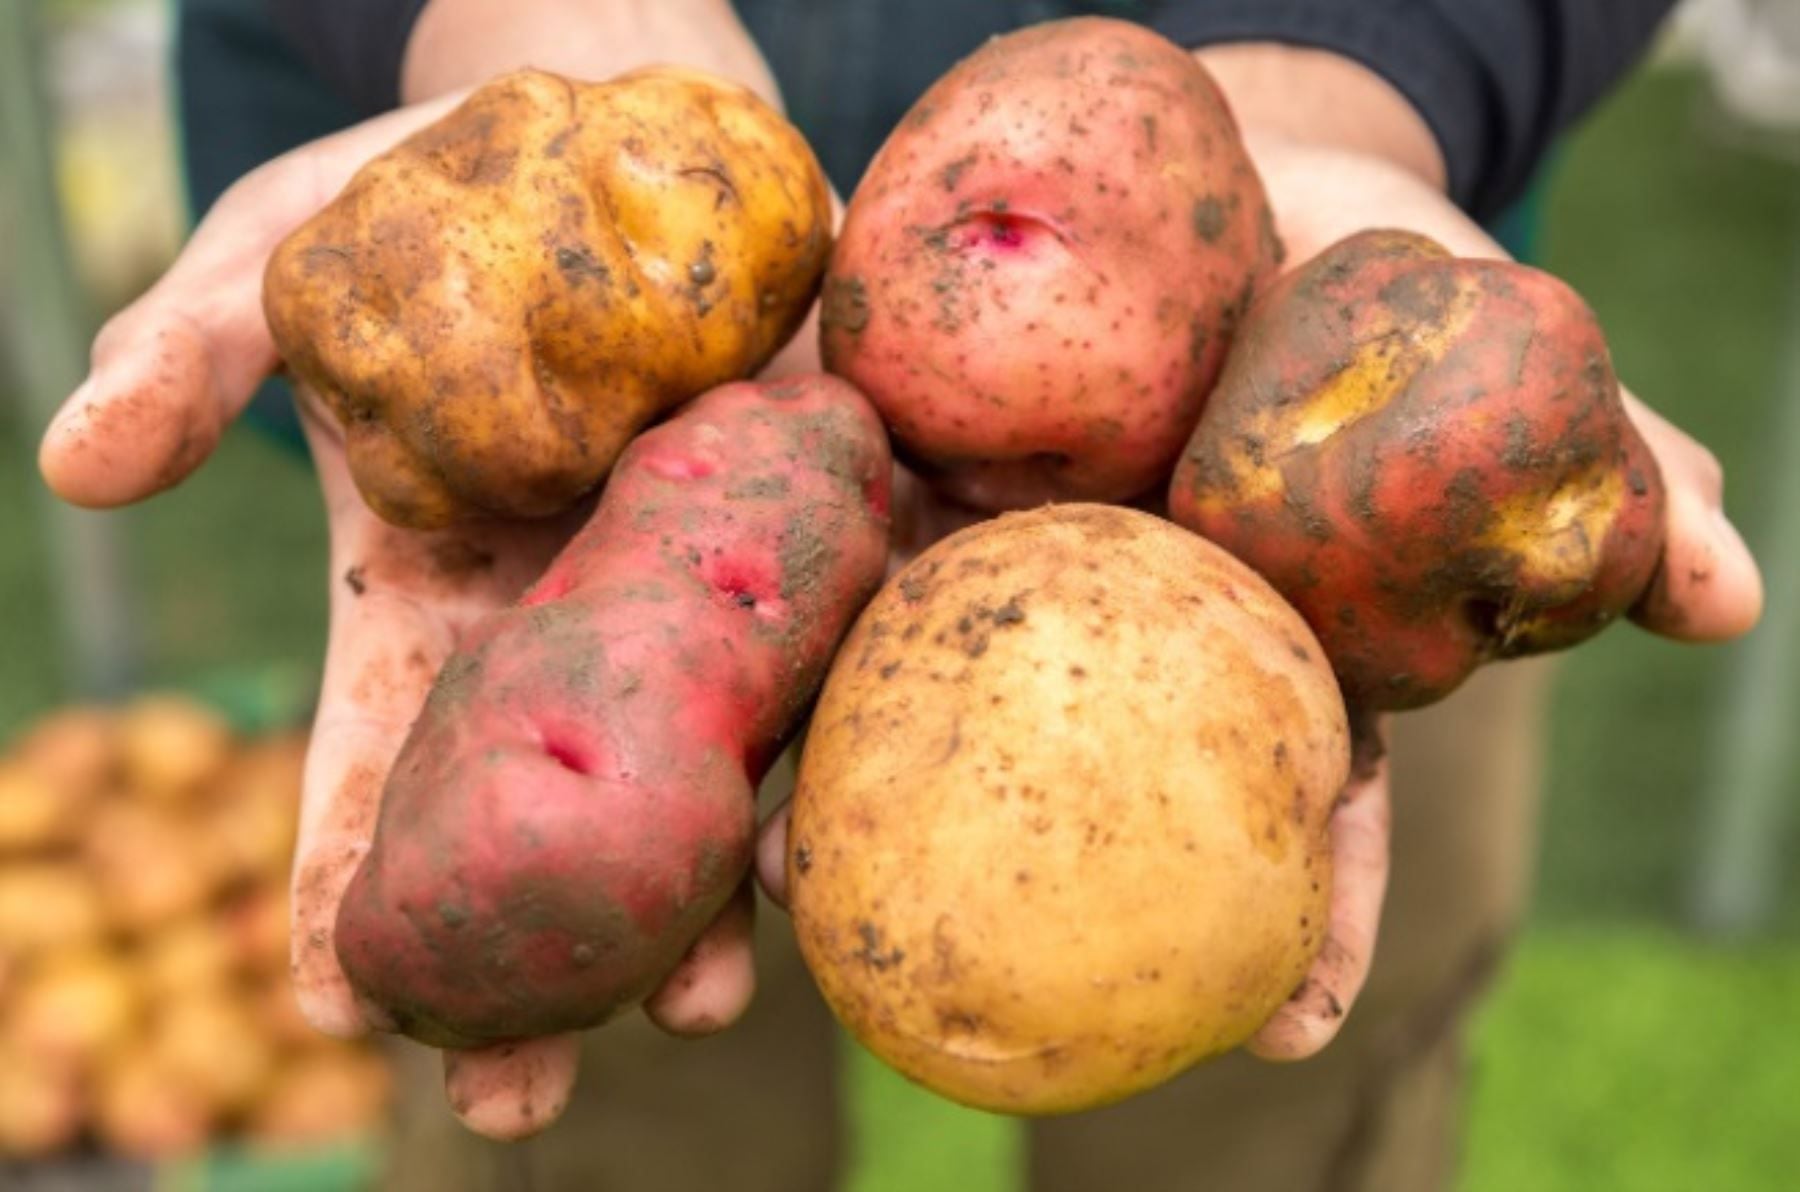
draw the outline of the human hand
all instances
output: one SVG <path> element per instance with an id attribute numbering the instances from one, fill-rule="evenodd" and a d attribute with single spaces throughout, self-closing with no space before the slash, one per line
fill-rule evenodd
<path id="1" fill-rule="evenodd" d="M 1277 46 L 1237 45 L 1204 49 L 1198 55 L 1227 92 L 1266 188 L 1291 268 L 1344 237 L 1371 227 L 1405 229 L 1428 235 L 1458 256 L 1498 258 L 1506 253 L 1444 195 L 1442 159 L 1427 127 L 1404 98 L 1362 67 L 1329 54 Z M 1627 393 L 1626 409 L 1658 460 L 1668 492 L 1663 560 L 1651 587 L 1632 614 L 1637 622 L 1657 634 L 1688 641 L 1721 641 L 1745 633 L 1761 614 L 1762 588 L 1756 565 L 1722 511 L 1722 473 L 1711 453 Z M 1327 939 L 1305 983 L 1248 1045 L 1255 1054 L 1278 1060 L 1306 1058 L 1332 1041 L 1365 981 L 1373 955 L 1388 871 L 1389 790 L 1386 767 L 1378 763 L 1354 776 L 1331 821 L 1335 882 Z M 1379 741 L 1363 743 L 1362 756 L 1379 755 Z"/>
<path id="2" fill-rule="evenodd" d="M 513 600 L 539 573 L 580 522 L 579 512 L 548 523 L 480 523 L 433 534 L 396 529 L 372 515 L 349 478 L 340 428 L 313 398 L 302 394 L 302 418 L 325 499 L 330 538 L 330 630 L 324 679 L 306 771 L 293 885 L 293 972 L 296 994 L 308 1019 L 324 1032 L 345 1037 L 390 1024 L 356 999 L 337 963 L 333 938 L 338 901 L 370 842 L 384 779 L 441 664 L 473 621 Z M 96 342 L 91 375 L 53 421 L 41 448 L 41 469 L 54 491 L 77 504 L 102 507 L 133 503 L 176 484 L 202 462 L 278 360 L 261 311 L 261 282 L 267 259 L 279 240 L 331 198 L 363 161 L 445 110 L 454 97 L 392 114 L 297 150 L 246 177 L 221 199 L 164 278 L 139 301 L 108 323 Z M 451 1105 L 470 1127 L 497 1138 L 521 1137 L 556 1118 L 576 1075 L 577 1040 L 567 1036 L 446 1054 L 446 1083 Z M 657 1023 L 677 1035 L 717 1030 L 741 1014 L 752 993 L 748 883 L 644 1008 Z"/>
<path id="3" fill-rule="evenodd" d="M 1266 187 L 1289 267 L 1302 263 L 1345 236 L 1370 228 L 1401 228 L 1428 235 L 1458 256 L 1503 257 L 1504 251 L 1443 194 L 1443 166 L 1428 128 L 1402 97 L 1362 67 L 1331 55 L 1276 46 L 1234 45 L 1199 52 L 1226 91 Z M 1368 978 L 1388 876 L 1391 803 L 1381 721 L 1358 725 L 1357 765 L 1329 824 L 1335 874 L 1327 937 L 1309 974 L 1294 995 L 1247 1044 L 1249 1051 L 1271 1060 L 1301 1059 L 1317 1053 L 1334 1038 Z M 1747 631 L 1761 612 L 1761 584 L 1754 562 L 1721 511 L 1722 476 L 1717 463 L 1705 449 L 1627 394 L 1626 408 L 1659 461 L 1668 493 L 1663 564 L 1633 617 L 1654 632 L 1685 640 L 1723 640 Z M 911 481 L 895 488 L 896 560 L 901 563 L 937 539 L 978 519 Z M 759 845 L 758 876 L 773 898 L 784 900 L 785 808 L 773 815 Z"/>

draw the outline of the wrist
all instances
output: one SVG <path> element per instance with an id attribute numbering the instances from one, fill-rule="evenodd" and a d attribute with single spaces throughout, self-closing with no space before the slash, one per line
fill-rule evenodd
<path id="1" fill-rule="evenodd" d="M 1446 168 L 1441 148 L 1425 119 L 1403 94 L 1379 74 L 1351 58 L 1325 50 L 1268 42 L 1241 42 L 1202 46 L 1193 52 L 1225 94 L 1254 157 L 1260 144 L 1279 142 L 1350 152 L 1383 160 L 1441 191 L 1446 187 Z"/>
<path id="2" fill-rule="evenodd" d="M 696 68 L 738 82 L 780 107 L 780 99 L 772 74 L 727 0 L 428 0 L 412 29 L 401 66 L 401 101 L 413 103 L 483 82 L 496 75 L 529 66 L 587 80 L 604 79 L 641 66 L 662 63 Z"/>

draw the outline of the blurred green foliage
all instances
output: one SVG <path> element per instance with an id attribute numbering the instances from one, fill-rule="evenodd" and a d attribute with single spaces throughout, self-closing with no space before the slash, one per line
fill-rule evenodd
<path id="1" fill-rule="evenodd" d="M 1620 375 L 1643 399 L 1713 450 L 1726 468 L 1728 510 L 1753 544 L 1771 532 L 1776 511 L 1758 500 L 1775 468 L 1796 466 L 1767 435 L 1780 394 L 1779 355 L 1800 314 L 1800 169 L 1733 151 L 1700 134 L 1699 83 L 1689 75 L 1640 74 L 1589 121 L 1564 151 L 1545 215 L 1543 264 L 1581 291 L 1602 319 Z M 1714 710 L 1734 651 L 1755 649 L 1755 641 L 1699 650 L 1618 628 L 1571 654 L 1564 666 L 1556 706 L 1538 904 L 1539 919 L 1554 922 L 1673 916 L 1680 912 L 1717 729 Z M 1786 888 L 1784 924 L 1800 925 L 1799 875 Z"/>
<path id="2" fill-rule="evenodd" d="M 323 652 L 326 608 L 325 531 L 319 496 L 305 459 L 242 428 L 230 432 L 216 457 L 186 484 L 137 508 L 108 515 L 120 519 L 130 572 L 141 589 L 140 627 L 146 651 L 144 683 L 230 690 L 273 683 L 291 687 L 316 675 Z M 0 655 L 0 738 L 69 695 L 58 678 L 47 550 L 35 515 L 35 427 L 25 427 L 16 404 L 0 401 L 0 621 L 6 635 Z"/>
<path id="3" fill-rule="evenodd" d="M 1545 929 L 1533 933 L 1513 963 L 1478 1032 L 1473 1099 L 1461 1192 L 1690 1192 L 1779 1192 L 1792 1187 L 1800 1149 L 1795 1113 L 1800 1103 L 1800 1046 L 1789 1027 L 1800 998 L 1800 951 L 1788 945 L 1720 950 L 1672 933 L 1616 926 L 1605 929 Z"/>

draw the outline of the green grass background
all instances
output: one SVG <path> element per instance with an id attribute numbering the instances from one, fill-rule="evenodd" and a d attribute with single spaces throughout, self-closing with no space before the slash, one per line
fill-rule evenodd
<path id="1" fill-rule="evenodd" d="M 1681 917 L 1729 649 L 1684 649 L 1621 629 L 1580 650 L 1560 680 L 1536 912 L 1478 1029 L 1463 1192 L 1656 1192 L 1680 1189 L 1774 1192 L 1796 1186 L 1800 1141 L 1800 880 L 1790 880 L 1769 938 L 1727 949 L 1684 934 Z M 1718 146 L 1701 134 L 1700 88 L 1690 76 L 1640 74 L 1567 145 L 1546 208 L 1542 262 L 1583 291 L 1606 325 L 1619 369 L 1642 396 L 1715 449 L 1728 468 L 1730 509 L 1754 542 L 1773 525 L 1757 495 L 1775 468 L 1800 466 L 1767 440 L 1782 336 L 1795 333 L 1796 169 Z M 140 593 L 146 682 L 192 684 L 248 669 L 303 683 L 315 670 L 324 634 L 324 538 L 317 498 L 302 464 L 241 431 L 189 485 L 118 517 Z M 850 1061 L 856 1116 L 855 1192 L 996 1191 L 1012 1186 L 1019 1140 L 993 1119 L 963 1113 L 916 1092 L 866 1058 Z M 7 402 L 0 422 L 0 736 L 62 697 L 55 669 L 54 613 L 29 454 L 36 430 Z"/>

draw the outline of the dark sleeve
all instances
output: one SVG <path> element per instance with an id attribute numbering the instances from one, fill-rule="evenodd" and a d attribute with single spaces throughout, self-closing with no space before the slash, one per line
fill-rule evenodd
<path id="1" fill-rule="evenodd" d="M 1271 40 L 1330 50 L 1358 60 L 1387 79 L 1415 105 L 1436 135 L 1446 160 L 1451 197 L 1478 219 L 1498 213 L 1524 189 L 1552 142 L 1620 79 L 1640 57 L 1675 0 L 1162 0 L 1149 22 L 1173 40 L 1190 47 L 1225 41 Z"/>
<path id="2" fill-rule="evenodd" d="M 337 95 L 363 115 L 373 115 L 398 106 L 402 59 L 412 28 L 427 0 L 264 0 L 274 21 L 293 48 Z"/>

